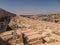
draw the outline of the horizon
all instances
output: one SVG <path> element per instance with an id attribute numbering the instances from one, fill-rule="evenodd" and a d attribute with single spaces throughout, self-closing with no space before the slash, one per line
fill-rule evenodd
<path id="1" fill-rule="evenodd" d="M 18 15 L 30 15 L 43 14 L 51 14 L 58 13 L 59 15 L 60 11 L 60 1 L 58 0 L 0 0 L 0 8 L 4 9 L 10 12 L 14 13 Z"/>

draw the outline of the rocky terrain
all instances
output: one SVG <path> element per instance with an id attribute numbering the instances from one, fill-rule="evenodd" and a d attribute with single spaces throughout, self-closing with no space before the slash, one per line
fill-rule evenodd
<path id="1" fill-rule="evenodd" d="M 60 43 L 60 24 L 52 23 L 51 22 L 39 21 L 37 20 L 30 19 L 26 17 L 22 17 L 22 16 L 16 16 L 16 17 L 14 17 L 13 19 L 12 18 L 10 22 L 9 25 L 12 28 L 12 31 L 6 32 L 6 33 L 1 33 L 0 37 L 1 36 L 1 37 L 3 40 L 8 40 L 9 43 L 13 44 L 13 45 L 16 45 L 19 44 L 19 45 L 24 45 L 25 44 L 25 45 L 40 45 L 40 44 L 43 45 L 44 44 L 44 45 L 51 45 L 51 44 L 54 44 L 55 45 L 56 42 L 58 44 Z M 19 39 L 20 38 L 21 39 L 20 37 L 22 37 L 21 43 L 16 43 L 16 42 L 19 42 L 20 40 L 16 40 L 16 39 Z M 12 34 L 12 31 L 13 31 L 13 34 Z M 15 42 L 15 40 L 17 41 Z M 19 37 L 20 34 L 20 37 Z M 11 32 L 9 33 L 9 32 Z M 12 35 L 14 35 L 12 36 Z M 17 31 L 18 31 L 18 32 Z M 14 33 L 15 32 L 15 33 Z M 5 35 L 5 36 L 4 35 Z M 11 36 L 10 36 L 11 35 Z M 19 38 L 18 37 L 19 37 Z M 11 41 L 12 40 L 12 41 Z M 11 41 L 11 42 L 10 41 Z M 13 42 L 13 43 L 12 43 Z M 16 44 L 15 43 L 16 43 Z"/>
<path id="2" fill-rule="evenodd" d="M 60 24 L 59 23 L 49 22 L 51 21 L 38 20 L 39 18 L 37 20 L 34 16 L 30 15 L 32 16 L 24 16 L 20 15 L 22 16 L 16 16 L 10 19 L 10 20 L 7 27 L 9 26 L 11 28 L 8 28 L 8 31 L 3 31 L 5 32 L 0 33 L 0 45 L 60 45 Z M 43 17 L 43 16 L 40 18 L 40 19 Z M 45 16 L 44 17 L 45 19 Z M 33 17 L 34 17 L 34 18 L 33 19 Z M 58 17 L 58 19 L 59 19 L 59 18 Z"/>
<path id="3" fill-rule="evenodd" d="M 0 8 L 0 33 L 5 31 L 8 30 L 9 26 L 8 23 L 9 25 L 10 19 L 11 19 L 17 15 L 15 14 L 14 14 L 4 10 L 5 9 Z"/>
<path id="4" fill-rule="evenodd" d="M 20 16 L 31 18 L 29 19 L 39 20 L 51 22 L 58 23 L 60 23 L 60 14 L 50 14 L 44 15 L 41 14 L 37 15 L 22 15 Z"/>
<path id="5" fill-rule="evenodd" d="M 2 18 L 9 17 L 13 17 L 17 15 L 12 13 L 11 13 L 1 8 L 0 9 L 0 19 Z"/>

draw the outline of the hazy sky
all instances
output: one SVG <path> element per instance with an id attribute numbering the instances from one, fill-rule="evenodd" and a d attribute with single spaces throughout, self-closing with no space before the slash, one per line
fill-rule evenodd
<path id="1" fill-rule="evenodd" d="M 41 14 L 54 13 L 59 13 L 60 11 L 60 0 L 0 0 L 0 8 L 2 8 L 10 12 L 12 12 L 18 14 Z"/>

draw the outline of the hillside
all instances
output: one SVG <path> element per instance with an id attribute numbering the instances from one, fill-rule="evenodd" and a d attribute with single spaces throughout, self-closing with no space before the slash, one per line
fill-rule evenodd
<path id="1" fill-rule="evenodd" d="M 16 16 L 16 14 L 11 13 L 1 8 L 0 9 L 0 33 L 7 31 L 9 27 L 9 25 L 8 25 L 11 19 Z"/>
<path id="2" fill-rule="evenodd" d="M 30 18 L 31 19 L 39 20 L 51 22 L 58 23 L 60 23 L 60 14 L 50 14 L 44 15 L 41 14 L 37 15 L 21 15 L 21 16 Z"/>
<path id="3" fill-rule="evenodd" d="M 11 13 L 1 8 L 0 9 L 0 18 L 9 17 L 13 17 L 17 15 L 12 13 Z"/>
<path id="4" fill-rule="evenodd" d="M 2 9 L 0 9 L 0 45 L 60 45 L 60 23 L 59 25 L 60 21 L 59 23 L 60 18 L 60 14 L 56 14 L 44 15 L 22 15 L 18 16 L 15 14 L 9 12 Z"/>
<path id="5" fill-rule="evenodd" d="M 11 19 L 9 25 L 11 27 L 13 31 L 9 31 L 9 32 L 1 33 L 0 36 L 3 40 L 8 40 L 8 41 L 10 44 L 17 45 L 19 44 L 19 45 L 24 45 L 25 44 L 26 45 L 27 44 L 27 45 L 55 45 L 57 44 L 60 45 L 60 24 L 57 24 L 57 23 L 51 23 L 51 22 L 39 21 L 39 20 L 30 19 L 26 17 L 22 17 L 22 16 L 16 16 L 16 17 L 14 17 L 13 19 Z M 19 38 L 16 38 L 19 37 L 18 35 L 20 35 L 20 37 L 22 37 L 22 40 L 20 40 L 21 41 L 21 43 L 18 43 L 19 42 Z M 10 36 L 10 35 L 14 35 L 14 36 Z M 18 39 L 16 43 L 16 39 Z M 17 32 L 17 31 L 19 31 Z M 8 34 L 10 34 L 8 35 Z M 6 39 L 6 38 L 8 38 Z M 10 32 L 10 33 L 9 33 Z M 13 32 L 13 33 L 12 32 Z M 14 33 L 15 32 L 15 33 Z M 5 36 L 4 36 L 5 35 Z M 7 36 L 6 35 L 7 35 Z M 21 38 L 20 38 L 21 39 Z M 15 41 L 14 41 L 15 40 Z"/>

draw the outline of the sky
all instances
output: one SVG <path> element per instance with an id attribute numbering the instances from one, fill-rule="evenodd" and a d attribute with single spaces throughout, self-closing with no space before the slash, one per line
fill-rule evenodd
<path id="1" fill-rule="evenodd" d="M 60 13 L 60 0 L 0 0 L 0 8 L 4 9 L 10 12 L 14 13 L 18 15 L 25 14 L 23 15 L 27 15 L 30 14 L 28 15 L 35 14 L 49 14 L 56 13 Z"/>

